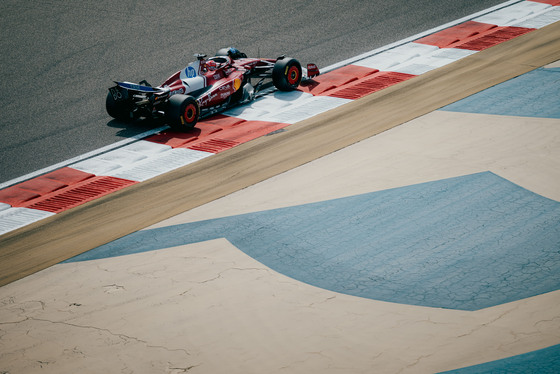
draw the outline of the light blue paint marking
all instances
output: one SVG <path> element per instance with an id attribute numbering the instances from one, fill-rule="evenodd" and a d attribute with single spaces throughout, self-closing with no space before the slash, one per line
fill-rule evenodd
<path id="1" fill-rule="evenodd" d="M 337 292 L 368 298 L 406 304 L 467 310 L 476 310 L 560 289 L 560 203 L 536 195 L 490 172 L 476 174 L 316 203 L 140 231 L 75 257 L 68 261 L 83 261 L 167 248 L 225 237 L 235 246 L 260 262 L 281 273 L 303 282 Z"/>
<path id="2" fill-rule="evenodd" d="M 525 374 L 529 373 L 548 374 L 556 374 L 560 372 L 560 345 L 555 345 L 550 347 L 500 360 L 446 372 L 444 374 Z"/>
<path id="3" fill-rule="evenodd" d="M 540 68 L 475 94 L 440 109 L 447 111 L 528 117 L 555 118 L 560 118 L 560 68 Z"/>

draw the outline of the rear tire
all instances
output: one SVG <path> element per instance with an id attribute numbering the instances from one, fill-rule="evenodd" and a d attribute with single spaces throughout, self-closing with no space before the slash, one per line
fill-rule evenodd
<path id="1" fill-rule="evenodd" d="M 130 120 L 130 109 L 127 101 L 115 101 L 115 100 L 111 92 L 109 92 L 106 99 L 106 110 L 109 115 L 114 118 L 123 121 Z"/>
<path id="2" fill-rule="evenodd" d="M 176 94 L 169 98 L 167 109 L 165 112 L 165 117 L 167 122 L 171 127 L 173 129 L 179 131 L 187 131 L 195 127 L 200 115 L 200 109 L 198 103 L 194 97 L 188 95 Z"/>
<path id="3" fill-rule="evenodd" d="M 302 70 L 301 65 L 298 60 L 291 58 L 282 58 L 284 59 L 277 60 L 273 68 L 272 77 L 274 86 L 278 89 L 282 91 L 291 91 L 297 89 L 301 81 L 302 77 Z"/>

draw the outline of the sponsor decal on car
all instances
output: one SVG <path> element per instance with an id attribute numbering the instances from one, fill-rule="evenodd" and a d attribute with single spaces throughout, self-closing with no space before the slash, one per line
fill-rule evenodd
<path id="1" fill-rule="evenodd" d="M 109 89 L 109 90 L 114 100 L 117 101 L 123 99 L 123 95 L 122 94 L 116 87 L 113 87 Z"/>
<path id="2" fill-rule="evenodd" d="M 214 99 L 219 95 L 216 94 L 209 94 L 209 95 L 200 99 L 200 106 L 205 106 L 207 105 Z"/>
<path id="3" fill-rule="evenodd" d="M 188 78 L 192 78 L 196 77 L 197 73 L 195 68 L 191 66 L 188 66 L 185 70 L 186 77 Z"/>
<path id="4" fill-rule="evenodd" d="M 241 79 L 237 78 L 235 79 L 234 80 L 234 90 L 237 91 L 241 86 Z"/>

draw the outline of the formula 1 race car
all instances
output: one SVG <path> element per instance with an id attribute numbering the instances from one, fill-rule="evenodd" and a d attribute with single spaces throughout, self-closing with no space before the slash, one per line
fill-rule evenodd
<path id="1" fill-rule="evenodd" d="M 208 58 L 203 54 L 195 54 L 196 60 L 170 77 L 161 86 L 153 87 L 145 81 L 139 83 L 121 82 L 110 88 L 106 101 L 106 110 L 111 117 L 121 120 L 132 120 L 140 118 L 162 119 L 175 130 L 185 131 L 194 127 L 199 119 L 207 117 L 236 105 L 246 103 L 254 99 L 256 94 L 273 85 L 279 90 L 286 91 L 296 90 L 302 79 L 308 79 L 320 74 L 316 64 L 308 64 L 305 70 L 296 59 L 282 56 L 276 59 L 250 58 L 232 47 L 219 50 L 215 57 Z"/>

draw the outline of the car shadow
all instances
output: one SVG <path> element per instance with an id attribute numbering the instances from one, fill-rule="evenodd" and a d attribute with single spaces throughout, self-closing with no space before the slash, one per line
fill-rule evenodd
<path id="1" fill-rule="evenodd" d="M 308 88 L 311 91 L 315 88 L 321 83 L 313 79 L 308 79 L 306 80 L 301 82 L 300 85 L 300 86 Z"/>
<path id="2" fill-rule="evenodd" d="M 120 137 L 127 138 L 133 137 L 151 130 L 159 128 L 166 124 L 162 121 L 158 121 L 151 119 L 139 119 L 131 121 L 124 121 L 116 119 L 113 119 L 107 122 L 107 126 L 113 128 L 118 129 L 116 135 Z"/>

